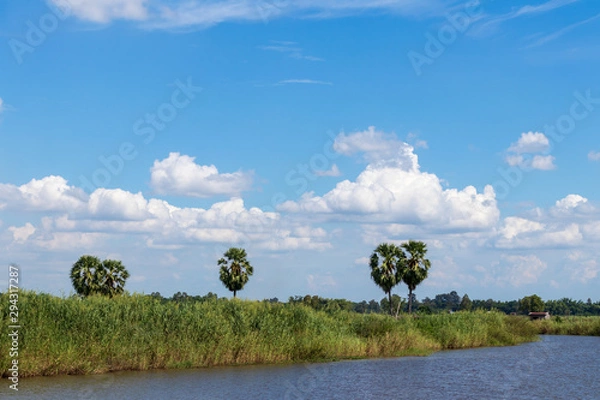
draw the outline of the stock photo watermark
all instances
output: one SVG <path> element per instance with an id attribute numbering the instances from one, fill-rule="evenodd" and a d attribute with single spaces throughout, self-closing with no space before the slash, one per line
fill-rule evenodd
<path id="1" fill-rule="evenodd" d="M 426 40 L 422 52 L 411 50 L 406 54 L 417 76 L 422 76 L 424 65 L 432 65 L 445 51 L 450 46 L 455 43 L 459 36 L 465 33 L 472 25 L 476 21 L 482 16 L 483 12 L 480 1 L 476 0 L 464 4 L 463 10 L 452 13 L 447 13 L 445 23 L 438 29 L 436 33 L 426 32 L 425 35 Z"/>
<path id="2" fill-rule="evenodd" d="M 9 388 L 14 391 L 18 391 L 19 381 L 19 363 L 20 333 L 21 327 L 19 317 L 19 302 L 20 274 L 21 270 L 19 266 L 12 264 L 8 266 L 8 297 L 9 301 L 8 308 L 8 319 L 9 323 L 8 327 L 9 345 L 8 353 L 10 361 L 10 365 L 8 369 L 8 380 L 10 381 Z"/>
<path id="3" fill-rule="evenodd" d="M 289 0 L 268 0 L 266 1 L 259 1 L 255 6 L 261 19 L 263 23 L 267 23 L 272 16 L 280 15 L 289 4 Z"/>
<path id="4" fill-rule="evenodd" d="M 188 107 L 191 103 L 202 90 L 202 88 L 194 85 L 190 76 L 185 83 L 179 79 L 174 82 L 176 88 L 171 94 L 169 100 L 158 105 L 154 112 L 150 112 L 135 121 L 132 127 L 133 135 L 143 138 L 143 144 L 148 145 L 153 142 L 158 132 L 164 131 L 173 120 L 178 116 L 180 111 Z M 89 178 L 84 175 L 80 175 L 80 186 L 91 193 L 98 188 L 109 185 L 113 177 L 120 175 L 123 171 L 127 162 L 133 161 L 139 154 L 138 148 L 134 143 L 127 141 L 120 144 L 114 153 L 107 156 L 99 155 L 98 160 L 102 166 L 96 169 Z"/>
<path id="5" fill-rule="evenodd" d="M 307 370 L 299 376 L 295 383 L 286 380 L 285 385 L 287 388 L 283 398 L 285 400 L 301 400 L 313 398 L 312 393 L 320 386 L 327 385 L 327 378 L 330 374 L 331 364 L 327 363 L 318 365 L 308 364 L 302 366 Z"/>
<path id="6" fill-rule="evenodd" d="M 309 191 L 310 184 L 320 178 L 328 176 L 333 176 L 328 173 L 334 168 L 338 170 L 333 161 L 341 155 L 334 150 L 334 146 L 336 135 L 331 131 L 327 131 L 327 135 L 329 139 L 325 141 L 321 150 L 315 153 L 305 162 L 298 163 L 285 174 L 284 180 L 287 186 L 292 189 L 297 196 L 301 196 Z M 290 199 L 282 190 L 272 195 L 270 204 L 259 208 L 266 212 L 276 212 L 277 206 Z M 263 220 L 254 226 L 253 233 L 259 234 L 264 233 L 268 230 L 269 224 Z M 252 241 L 250 237 L 247 233 L 242 232 L 243 237 L 239 244 L 245 246 Z M 243 219 L 244 215 L 237 215 L 232 223 L 237 224 L 237 219 Z"/>
<path id="7" fill-rule="evenodd" d="M 576 130 L 577 124 L 590 116 L 600 104 L 600 97 L 593 97 L 590 88 L 583 93 L 577 91 L 573 93 L 574 100 L 566 113 L 559 116 L 553 124 L 548 124 L 544 125 L 544 132 L 550 143 L 550 149 L 554 148 L 557 143 L 561 143 L 566 137 L 570 135 Z M 506 167 L 500 167 L 496 170 L 502 179 L 495 181 L 492 185 L 498 199 L 506 199 L 512 190 L 519 186 L 522 182 L 526 173 L 531 172 L 532 168 L 526 168 L 520 165 L 510 165 Z"/>
<path id="8" fill-rule="evenodd" d="M 28 20 L 25 22 L 26 30 L 23 36 L 24 40 L 14 38 L 8 39 L 8 44 L 17 63 L 20 65 L 24 62 L 24 55 L 31 54 L 38 48 L 43 45 L 49 36 L 58 29 L 60 22 L 66 20 L 72 13 L 71 4 L 66 0 L 61 0 L 47 4 L 49 11 L 40 16 L 36 21 Z"/>
<path id="9" fill-rule="evenodd" d="M 323 146 L 322 151 L 313 154 L 307 163 L 299 163 L 285 175 L 285 182 L 288 187 L 292 187 L 297 195 L 302 195 L 308 191 L 310 183 L 315 181 L 319 178 L 327 175 L 327 171 L 333 167 L 332 161 L 341 156 L 332 149 L 335 141 L 335 135 L 330 130 L 327 133 L 331 140 L 326 141 Z M 272 202 L 274 206 L 286 200 L 284 193 L 280 192 L 275 195 Z M 274 201 L 282 198 L 285 200 L 279 201 Z"/>

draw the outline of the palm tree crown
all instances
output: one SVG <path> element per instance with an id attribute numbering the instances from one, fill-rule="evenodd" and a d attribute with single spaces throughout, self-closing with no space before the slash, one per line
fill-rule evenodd
<path id="1" fill-rule="evenodd" d="M 406 261 L 406 271 L 402 279 L 409 289 L 409 313 L 412 313 L 412 294 L 416 287 L 426 279 L 428 275 L 428 271 L 431 265 L 430 261 L 425 258 L 427 252 L 427 248 L 425 242 L 409 240 L 409 242 L 401 245 L 408 255 L 408 259 Z"/>
<path id="2" fill-rule="evenodd" d="M 231 248 L 223 254 L 224 258 L 218 259 L 218 264 L 220 267 L 220 279 L 224 285 L 228 290 L 232 291 L 235 299 L 237 291 L 242 290 L 245 284 L 248 282 L 249 278 L 253 273 L 253 268 L 247 259 L 247 252 L 242 248 Z"/>
<path id="3" fill-rule="evenodd" d="M 126 279 L 129 277 L 129 273 L 120 261 L 112 260 L 107 260 L 101 261 L 96 257 L 88 255 L 84 255 L 78 259 L 72 267 L 70 275 L 71 281 L 76 292 L 80 295 L 85 297 L 90 295 L 97 294 L 107 295 L 111 297 L 123 293 Z"/>
<path id="4" fill-rule="evenodd" d="M 102 264 L 104 271 L 104 278 L 102 288 L 103 286 L 104 293 L 111 297 L 123 293 L 126 279 L 129 278 L 129 273 L 120 261 L 112 260 L 104 260 Z"/>
<path id="5" fill-rule="evenodd" d="M 373 280 L 389 297 L 390 315 L 392 314 L 392 303 L 391 292 L 394 286 L 401 282 L 405 271 L 405 256 L 401 249 L 394 244 L 386 243 L 381 243 L 375 250 L 371 256 L 370 260 L 371 276 Z"/>

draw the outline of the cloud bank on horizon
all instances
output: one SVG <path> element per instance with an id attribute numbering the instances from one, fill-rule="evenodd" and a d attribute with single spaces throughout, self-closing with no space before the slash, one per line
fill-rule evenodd
<path id="1" fill-rule="evenodd" d="M 538 283 L 550 267 L 537 254 L 546 249 L 563 248 L 569 263 L 567 270 L 570 279 L 586 283 L 597 278 L 600 267 L 592 254 L 600 241 L 600 208 L 580 195 L 570 194 L 547 209 L 536 207 L 519 216 L 501 217 L 493 187 L 488 184 L 481 193 L 475 187 L 445 188 L 438 176 L 422 171 L 414 147 L 392 134 L 371 127 L 363 131 L 338 134 L 333 141 L 332 150 L 339 154 L 367 164 L 354 180 L 344 179 L 320 197 L 308 191 L 299 200 L 282 202 L 274 212 L 246 206 L 241 197 L 215 202 L 208 208 L 178 207 L 165 200 L 121 189 L 99 188 L 88 194 L 81 188 L 71 185 L 62 176 L 47 176 L 18 186 L 8 183 L 0 183 L 0 211 L 26 213 L 26 221 L 22 226 L 8 225 L 0 236 L 0 243 L 15 254 L 74 253 L 94 250 L 109 254 L 117 241 L 130 242 L 132 254 L 137 254 L 145 248 L 163 250 L 172 255 L 195 247 L 226 246 L 246 246 L 254 252 L 277 255 L 289 251 L 331 251 L 346 234 L 338 228 L 329 228 L 336 223 L 354 224 L 361 232 L 365 251 L 381 242 L 400 242 L 416 237 L 429 243 L 434 257 L 462 249 L 485 250 L 490 248 L 501 250 L 500 262 L 488 258 L 488 264 L 459 267 L 448 254 L 436 262 L 429 284 L 433 287 L 442 287 L 445 280 L 517 288 Z M 171 152 L 166 159 L 155 161 L 150 170 L 150 187 L 159 195 L 181 197 L 208 197 L 235 194 L 250 190 L 252 176 L 242 172 L 220 174 L 215 166 L 198 165 L 193 157 Z M 548 144 L 542 133 L 525 133 L 508 150 L 517 153 L 542 151 Z M 315 275 L 308 274 L 307 287 L 316 288 Z M 446 268 L 459 274 L 448 278 Z M 153 271 L 141 269 L 144 278 Z M 328 275 L 327 282 L 339 281 Z M 525 255 L 506 253 L 517 250 Z"/>

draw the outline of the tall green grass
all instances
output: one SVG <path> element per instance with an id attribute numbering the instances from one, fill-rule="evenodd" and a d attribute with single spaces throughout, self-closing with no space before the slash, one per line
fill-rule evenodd
<path id="1" fill-rule="evenodd" d="M 591 316 L 587 317 L 581 316 L 568 316 L 564 317 L 556 316 L 548 320 L 540 320 L 534 321 L 534 324 L 540 334 L 565 335 L 600 336 L 600 317 L 596 316 Z"/>
<path id="2" fill-rule="evenodd" d="M 62 298 L 34 292 L 21 292 L 19 296 L 19 322 L 21 326 L 19 344 L 19 357 L 20 376 L 99 373 L 120 370 L 143 370 L 161 368 L 181 368 L 264 363 L 280 363 L 355 358 L 429 354 L 433 351 L 481 346 L 511 345 L 535 339 L 535 330 L 529 321 L 496 313 L 479 312 L 423 316 L 416 318 L 405 316 L 397 320 L 385 315 L 365 314 L 343 311 L 328 313 L 299 305 L 222 299 L 199 302 L 165 303 L 144 295 L 125 295 L 110 299 L 101 297 L 79 298 Z M 0 372 L 5 376 L 10 365 L 8 327 L 8 295 L 3 293 L 0 297 L 0 336 Z"/>
<path id="3" fill-rule="evenodd" d="M 445 349 L 457 349 L 475 347 L 511 345 L 516 345 L 528 341 L 536 340 L 537 331 L 527 317 L 510 316 L 497 312 L 476 311 L 474 312 L 460 312 L 453 314 L 438 314 L 416 319 L 415 323 L 418 329 L 432 338 Z"/>

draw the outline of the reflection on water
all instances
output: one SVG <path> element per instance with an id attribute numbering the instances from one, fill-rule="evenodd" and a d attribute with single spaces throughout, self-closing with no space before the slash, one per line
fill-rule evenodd
<path id="1" fill-rule="evenodd" d="M 600 337 L 544 336 L 541 341 L 514 347 L 488 348 L 440 352 L 427 357 L 411 357 L 388 359 L 346 361 L 331 363 L 278 366 L 250 366 L 171 371 L 124 372 L 94 376 L 69 376 L 25 379 L 20 382 L 18 395 L 13 398 L 34 399 L 84 399 L 88 400 L 121 399 L 324 399 L 592 399 L 600 399 Z M 9 393 L 6 381 L 0 394 Z"/>

